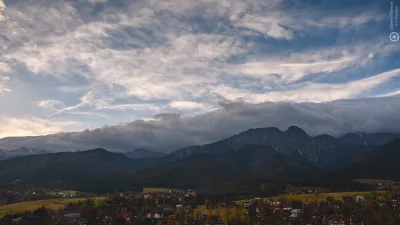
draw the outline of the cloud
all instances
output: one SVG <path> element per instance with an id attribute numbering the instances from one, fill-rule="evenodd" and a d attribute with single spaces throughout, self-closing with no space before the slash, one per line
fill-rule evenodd
<path id="1" fill-rule="evenodd" d="M 278 39 L 284 39 L 289 40 L 293 39 L 293 35 L 292 31 L 288 29 L 283 27 L 280 23 L 282 21 L 278 16 L 274 17 L 267 16 L 263 16 L 245 15 L 245 16 L 236 22 L 236 26 L 243 27 L 253 30 L 262 34 L 263 35 Z"/>
<path id="2" fill-rule="evenodd" d="M 8 64 L 4 62 L 1 62 L 0 60 L 0 71 L 2 71 L 6 72 L 10 71 L 10 68 Z"/>
<path id="3" fill-rule="evenodd" d="M 206 108 L 206 107 L 203 103 L 188 101 L 172 101 L 174 102 L 170 102 L 169 105 L 172 108 L 185 110 L 202 109 Z"/>
<path id="4" fill-rule="evenodd" d="M 379 97 L 388 97 L 393 96 L 400 95 L 400 90 L 398 90 L 385 94 L 377 96 Z"/>
<path id="5" fill-rule="evenodd" d="M 391 80 L 392 78 L 400 76 L 400 69 L 396 69 L 366 78 L 345 83 L 333 84 L 316 83 L 310 82 L 303 84 L 293 86 L 290 90 L 282 91 L 273 91 L 265 93 L 256 93 L 233 88 L 223 85 L 218 86 L 214 91 L 215 94 L 231 99 L 243 98 L 248 101 L 259 103 L 267 101 L 273 101 L 275 102 L 280 101 L 303 102 L 325 102 L 342 99 L 354 98 L 365 91 L 376 87 Z"/>
<path id="6" fill-rule="evenodd" d="M 312 21 L 321 21 L 322 28 L 339 29 L 360 27 L 371 21 L 379 21 L 381 17 L 380 13 L 358 14 L 351 17 L 346 15 L 323 15 L 300 8 L 293 15 L 291 9 L 282 9 L 283 1 L 208 1 L 188 1 L 184 3 L 172 1 L 137 2 L 133 3 L 123 2 L 126 7 L 118 8 L 110 2 L 99 16 L 87 17 L 83 9 L 68 1 L 50 4 L 48 8 L 51 13 L 43 11 L 46 21 L 31 9 L 39 6 L 11 8 L 12 16 L 11 20 L 18 22 L 5 34 L 12 37 L 11 29 L 17 33 L 10 40 L 12 48 L 3 55 L 6 59 L 21 63 L 31 72 L 39 76 L 50 75 L 62 79 L 70 79 L 71 75 L 78 76 L 97 88 L 90 88 L 91 92 L 97 96 L 104 95 L 104 88 L 110 93 L 103 97 L 109 102 L 118 98 L 135 98 L 145 101 L 159 100 L 178 101 L 193 101 L 197 98 L 207 99 L 212 90 L 228 80 L 238 76 L 257 77 L 258 86 L 268 86 L 271 82 L 281 87 L 316 74 L 328 74 L 338 72 L 349 68 L 362 66 L 370 54 L 392 51 L 387 48 L 374 48 L 376 40 L 367 41 L 361 40 L 357 42 L 306 50 L 291 51 L 290 55 L 278 54 L 261 55 L 253 53 L 258 44 L 248 40 L 245 31 L 255 31 L 274 39 L 292 40 L 296 38 L 293 32 L 314 28 L 319 24 Z M 115 107 L 105 105 L 105 109 L 147 108 L 143 105 L 139 106 L 120 105 Z M 63 86 L 62 91 L 89 91 L 83 89 Z M 203 19 L 205 23 L 210 23 L 210 28 L 204 28 L 205 24 L 197 23 L 195 15 Z M 30 39 L 20 47 L 16 47 L 18 42 L 29 34 Z M 244 60 L 235 61 L 231 58 L 244 57 Z M 303 19 L 307 19 L 305 23 L 297 23 Z M 253 91 L 246 87 L 241 91 Z M 334 18 L 340 18 L 336 23 Z"/>
<path id="7" fill-rule="evenodd" d="M 5 87 L 5 83 L 10 80 L 10 78 L 6 76 L 1 76 L 0 74 L 0 94 L 3 93 L 7 92 L 11 92 L 11 90 Z"/>
<path id="8" fill-rule="evenodd" d="M 225 138 L 250 128 L 263 127 L 277 127 L 282 130 L 292 125 L 296 125 L 302 128 L 311 135 L 316 135 L 325 133 L 338 136 L 348 132 L 400 132 L 399 123 L 400 102 L 398 97 L 363 99 L 341 100 L 323 103 L 307 103 L 269 102 L 255 104 L 244 101 L 231 101 L 221 97 L 219 100 L 221 108 L 195 116 L 189 117 L 173 113 L 159 114 L 147 121 L 139 120 L 129 123 L 70 133 L 62 133 L 34 138 L 6 139 L 0 140 L 0 148 L 10 148 L 20 146 L 48 148 L 58 151 L 101 147 L 116 151 L 127 151 L 139 147 L 143 147 L 164 152 L 168 152 L 191 145 L 204 144 Z M 57 122 L 51 122 L 34 119 L 8 119 L 7 128 L 14 128 L 17 135 L 26 134 L 38 134 L 27 132 L 31 130 L 45 133 L 60 130 L 76 124 Z"/>
<path id="9" fill-rule="evenodd" d="M 3 0 L 0 0 L 0 21 L 4 20 L 5 19 L 3 15 L 2 14 L 3 12 L 6 8 L 6 6 Z"/>
<path id="10" fill-rule="evenodd" d="M 37 103 L 37 105 L 43 108 L 53 111 L 57 111 L 62 107 L 64 107 L 64 104 L 61 102 L 57 100 L 42 100 Z"/>
<path id="11" fill-rule="evenodd" d="M 107 0 L 88 0 L 89 3 L 94 4 L 101 3 L 105 3 L 109 1 Z"/>
<path id="12" fill-rule="evenodd" d="M 181 118 L 182 114 L 178 113 L 160 113 L 162 114 L 157 114 L 152 117 L 155 119 L 165 121 L 177 120 Z"/>
<path id="13" fill-rule="evenodd" d="M 45 100 L 39 101 L 37 105 L 50 111 L 51 111 L 53 116 L 58 115 L 63 113 L 79 115 L 103 115 L 99 113 L 93 112 L 94 111 L 112 110 L 117 111 L 127 110 L 140 111 L 149 111 L 156 112 L 160 110 L 160 106 L 153 104 L 141 104 L 137 103 L 133 104 L 114 104 L 109 102 L 113 100 L 109 98 L 104 98 L 104 96 L 97 96 L 91 91 L 89 91 L 80 98 L 80 102 L 78 104 L 67 106 L 62 102 L 58 100 Z M 88 107 L 90 108 L 85 111 L 76 111 L 84 108 Z M 86 111 L 88 110 L 94 110 L 92 111 Z"/>
<path id="14" fill-rule="evenodd" d="M 54 120 L 48 120 L 36 117 L 31 116 L 27 116 L 22 118 L 6 117 L 0 117 L 0 119 L 2 126 L 0 129 L 0 137 L 9 136 L 10 134 L 13 136 L 35 136 L 47 134 L 57 133 L 62 131 L 78 129 L 82 129 L 82 123 L 70 121 Z"/>

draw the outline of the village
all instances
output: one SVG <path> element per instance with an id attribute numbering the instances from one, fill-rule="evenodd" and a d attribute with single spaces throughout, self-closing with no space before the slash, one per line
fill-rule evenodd
<path id="1" fill-rule="evenodd" d="M 66 204 L 59 208 L 42 206 L 35 209 L 16 213 L 6 213 L 0 220 L 0 225 L 17 224 L 38 224 L 61 225 L 65 224 L 86 225 L 92 224 L 107 225 L 213 225 L 242 225 L 295 224 L 327 225 L 334 224 L 400 224 L 400 192 L 394 191 L 385 191 L 383 185 L 379 185 L 375 191 L 359 193 L 352 192 L 344 193 L 326 193 L 321 189 L 306 188 L 304 189 L 296 188 L 286 185 L 285 194 L 274 197 L 258 197 L 233 201 L 205 190 L 180 190 L 156 189 L 139 192 L 117 192 L 101 197 L 93 196 L 80 198 L 76 198 L 77 192 L 64 192 L 57 190 L 43 190 L 34 194 L 41 193 L 45 196 L 54 195 L 58 198 L 62 198 Z M 2 191 L 2 200 L 6 196 L 10 196 L 10 193 Z M 27 193 L 33 193 L 31 188 Z"/>

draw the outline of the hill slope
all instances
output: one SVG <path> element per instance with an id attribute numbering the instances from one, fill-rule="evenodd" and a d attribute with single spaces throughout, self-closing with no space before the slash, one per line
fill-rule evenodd
<path id="1" fill-rule="evenodd" d="M 0 184 L 7 184 L 14 183 L 22 185 L 26 184 L 30 185 L 53 186 L 69 188 L 74 188 L 84 183 L 88 183 L 107 174 L 126 171 L 133 171 L 141 168 L 149 164 L 151 160 L 140 160 L 132 159 L 122 154 L 109 152 L 103 149 L 96 149 L 80 152 L 70 152 L 36 155 L 24 156 L 5 160 L 0 162 Z"/>
<path id="2" fill-rule="evenodd" d="M 319 172 L 319 168 L 306 164 L 308 163 L 299 162 L 288 156 L 279 153 L 268 146 L 250 146 L 234 152 L 229 152 L 219 155 L 214 155 L 205 153 L 197 154 L 172 162 L 164 162 L 152 167 L 146 168 L 140 171 L 137 176 L 138 180 L 149 185 L 175 187 L 207 187 L 213 185 L 225 185 L 229 182 L 254 181 L 276 180 L 289 179 L 301 179 Z"/>
<path id="3" fill-rule="evenodd" d="M 172 162 L 164 162 L 158 163 L 153 159 L 132 159 L 123 154 L 110 152 L 100 149 L 71 153 L 54 153 L 50 154 L 26 156 L 0 161 L 0 185 L 36 185 L 48 187 L 55 187 L 91 191 L 111 191 L 139 187 L 151 186 L 186 187 L 194 188 L 224 185 L 230 182 L 253 181 L 263 181 L 268 180 L 301 178 L 317 173 L 318 169 L 305 163 L 296 161 L 290 157 L 280 154 L 268 146 L 252 146 L 221 155 L 198 154 Z"/>
<path id="4" fill-rule="evenodd" d="M 367 153 L 353 162 L 341 168 L 336 171 L 326 174 L 326 178 L 341 179 L 354 179 L 358 178 L 369 179 L 379 179 L 396 180 L 400 180 L 400 174 L 397 172 L 400 171 L 400 164 L 398 160 L 400 157 L 400 139 L 397 139 L 381 147 L 377 148 L 372 151 Z"/>
<path id="5" fill-rule="evenodd" d="M 127 152 L 124 154 L 131 158 L 159 158 L 167 155 L 166 153 L 158 152 L 140 148 L 141 149 L 134 149 L 133 151 Z"/>

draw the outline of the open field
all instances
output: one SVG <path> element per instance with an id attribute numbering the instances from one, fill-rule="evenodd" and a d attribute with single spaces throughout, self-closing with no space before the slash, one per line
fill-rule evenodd
<path id="1" fill-rule="evenodd" d="M 354 179 L 355 182 L 366 184 L 376 184 L 380 183 L 384 185 L 388 185 L 392 186 L 393 189 L 400 189 L 400 181 L 385 180 L 371 179 Z"/>
<path id="2" fill-rule="evenodd" d="M 385 180 L 373 179 L 354 179 L 355 182 L 363 183 L 368 184 L 375 184 L 380 183 L 392 185 L 395 184 L 400 184 L 400 181 Z"/>
<path id="3" fill-rule="evenodd" d="M 336 200 L 341 200 L 343 196 L 348 196 L 361 195 L 366 197 L 371 196 L 371 192 L 338 192 L 336 193 L 327 193 L 311 194 L 307 194 L 295 195 L 297 194 L 289 195 L 291 194 L 282 195 L 275 197 L 270 197 L 269 199 L 273 201 L 278 201 L 281 199 L 291 200 L 293 201 L 312 202 L 316 201 L 318 202 L 325 201 L 328 197 L 332 197 Z M 382 196 L 390 194 L 388 193 L 390 192 L 385 191 L 376 191 L 378 200 Z M 242 200 L 236 201 L 234 202 L 240 206 L 243 206 L 244 202 L 253 200 L 255 199 L 248 199 L 246 200 Z"/>
<path id="4" fill-rule="evenodd" d="M 143 188 L 143 193 L 147 193 L 158 192 L 167 192 L 172 189 L 164 188 Z"/>
<path id="5" fill-rule="evenodd" d="M 22 212 L 27 211 L 32 211 L 43 206 L 44 206 L 49 209 L 56 210 L 60 209 L 61 208 L 71 202 L 72 203 L 76 203 L 80 201 L 82 202 L 86 201 L 86 198 L 73 198 L 69 199 L 52 199 L 33 201 L 22 202 L 6 205 L 0 205 L 0 218 L 4 217 L 6 214 L 10 214 Z M 105 197 L 98 197 L 93 199 L 96 205 L 97 204 L 98 204 L 104 200 L 105 200 Z"/>
<path id="6" fill-rule="evenodd" d="M 329 197 L 333 197 L 336 200 L 342 200 L 342 197 L 347 196 L 361 195 L 363 196 L 368 195 L 372 192 L 339 192 L 337 193 L 327 193 L 311 194 L 291 195 L 283 195 L 279 197 L 281 197 L 290 200 L 296 201 L 311 202 L 315 201 L 319 202 L 324 201 Z"/>
<path id="7" fill-rule="evenodd" d="M 74 194 L 78 193 L 77 191 L 69 190 L 64 190 L 62 191 L 58 191 L 60 192 L 50 191 L 45 193 L 48 195 L 56 195 L 60 193 L 67 194 Z"/>

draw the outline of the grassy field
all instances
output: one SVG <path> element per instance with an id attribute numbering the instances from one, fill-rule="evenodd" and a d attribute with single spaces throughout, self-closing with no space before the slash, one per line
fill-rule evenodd
<path id="1" fill-rule="evenodd" d="M 393 189 L 400 189 L 400 181 L 385 180 L 371 179 L 354 179 L 355 182 L 366 184 L 376 184 L 380 183 L 384 185 L 388 185 L 392 186 Z"/>
<path id="2" fill-rule="evenodd" d="M 46 194 L 51 196 L 52 195 L 56 195 L 60 193 L 67 194 L 74 194 L 78 193 L 77 191 L 69 190 L 62 190 L 64 191 L 60 191 L 58 192 L 52 191 L 46 192 Z"/>
<path id="3" fill-rule="evenodd" d="M 311 194 L 291 195 L 282 195 L 281 197 L 289 200 L 307 202 L 311 202 L 315 201 L 319 202 L 324 201 L 329 197 L 333 197 L 336 200 L 342 200 L 342 197 L 347 196 L 361 195 L 365 195 L 367 193 L 371 193 L 369 192 L 340 192 L 338 193 L 329 193 Z"/>
<path id="4" fill-rule="evenodd" d="M 164 188 L 143 188 L 143 193 L 147 193 L 158 192 L 167 192 L 172 189 Z"/>
<path id="5" fill-rule="evenodd" d="M 0 205 L 0 218 L 4 217 L 7 214 L 12 214 L 27 211 L 32 211 L 43 206 L 44 206 L 49 209 L 56 210 L 60 209 L 61 208 L 71 202 L 72 203 L 76 203 L 80 201 L 82 202 L 86 201 L 86 198 L 72 198 L 70 199 L 52 199 L 33 201 L 22 202 L 6 205 Z M 96 197 L 98 198 L 94 198 L 95 205 L 96 204 L 98 204 L 105 200 L 105 197 Z"/>
<path id="6" fill-rule="evenodd" d="M 336 200 L 341 200 L 343 196 L 348 196 L 361 195 L 366 197 L 371 195 L 371 192 L 338 192 L 336 193 L 327 193 L 311 194 L 291 195 L 287 194 L 269 198 L 270 200 L 274 201 L 278 201 L 281 199 L 285 199 L 291 201 L 313 202 L 315 201 L 319 202 L 324 201 L 328 198 L 326 197 L 332 197 Z M 242 200 L 236 201 L 234 202 L 240 206 L 243 206 L 244 202 L 253 200 L 255 199 L 245 199 L 247 200 Z M 386 191 L 379 191 L 375 193 L 377 193 L 377 197 L 378 199 L 384 195 L 389 193 Z"/>

